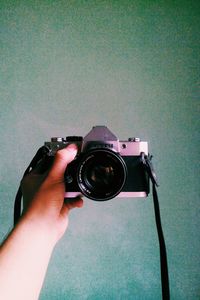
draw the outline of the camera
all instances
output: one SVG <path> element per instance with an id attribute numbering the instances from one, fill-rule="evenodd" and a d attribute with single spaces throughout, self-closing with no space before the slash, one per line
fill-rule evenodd
<path id="1" fill-rule="evenodd" d="M 48 156 L 55 156 L 56 152 L 61 149 L 72 143 L 77 145 L 78 150 L 76 158 L 68 165 L 64 176 L 66 187 L 65 198 L 73 198 L 81 195 L 93 200 L 100 201 L 105 201 L 117 197 L 146 197 L 149 193 L 149 177 L 141 161 L 141 155 L 148 155 L 148 143 L 137 138 L 130 138 L 127 140 L 120 140 L 105 126 L 94 126 L 90 132 L 85 137 L 77 136 L 68 136 L 64 138 L 53 137 L 50 142 L 45 142 L 45 146 L 48 150 Z"/>

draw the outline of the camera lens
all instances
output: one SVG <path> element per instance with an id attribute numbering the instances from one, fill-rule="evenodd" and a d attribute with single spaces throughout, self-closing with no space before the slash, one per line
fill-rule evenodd
<path id="1" fill-rule="evenodd" d="M 108 200 L 116 196 L 122 189 L 125 182 L 127 172 L 125 163 L 121 156 L 114 152 L 110 150 L 104 149 L 96 149 L 84 154 L 80 162 L 77 174 L 78 174 L 77 182 L 82 193 L 87 197 L 91 199 L 99 201 L 103 201 Z"/>
<path id="2" fill-rule="evenodd" d="M 95 186 L 95 188 L 108 187 L 109 187 L 109 185 L 113 183 L 114 179 L 114 170 L 113 166 L 109 165 L 105 163 L 101 163 L 101 165 L 99 164 L 100 165 L 89 166 L 89 171 L 88 169 L 86 180 L 88 180 L 88 184 L 92 185 L 91 186 L 91 187 Z"/>

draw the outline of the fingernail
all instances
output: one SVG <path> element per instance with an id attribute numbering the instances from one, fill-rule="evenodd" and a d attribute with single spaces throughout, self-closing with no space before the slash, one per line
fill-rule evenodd
<path id="1" fill-rule="evenodd" d="M 67 146 L 67 150 L 75 154 L 77 153 L 77 149 L 78 150 L 76 145 L 74 144 L 69 144 L 71 145 Z"/>

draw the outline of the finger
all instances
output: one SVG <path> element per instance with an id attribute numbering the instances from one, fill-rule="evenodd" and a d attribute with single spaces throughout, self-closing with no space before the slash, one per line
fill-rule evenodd
<path id="1" fill-rule="evenodd" d="M 64 201 L 65 205 L 66 205 L 70 208 L 69 209 L 76 207 L 82 207 L 83 205 L 83 198 L 82 200 L 81 196 L 77 196 L 76 198 L 67 198 L 66 200 L 66 197 Z"/>
<path id="2" fill-rule="evenodd" d="M 71 209 L 76 208 L 81 208 L 83 205 L 83 199 L 79 197 L 70 200 L 68 199 L 66 200 L 65 198 L 65 201 L 61 210 L 61 215 L 64 217 L 66 217 Z"/>
<path id="3" fill-rule="evenodd" d="M 69 146 L 61 150 L 57 151 L 53 165 L 50 171 L 48 176 L 51 180 L 56 181 L 62 181 L 63 179 L 64 173 L 67 166 L 75 157 L 77 153 L 77 146 L 74 144 L 70 144 Z"/>

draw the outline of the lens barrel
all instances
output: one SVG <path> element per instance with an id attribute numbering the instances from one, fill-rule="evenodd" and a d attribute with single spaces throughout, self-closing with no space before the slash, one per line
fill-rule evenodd
<path id="1" fill-rule="evenodd" d="M 84 196 L 93 200 L 100 201 L 105 201 L 113 198 L 119 194 L 123 187 L 126 179 L 127 174 L 127 170 L 126 165 L 123 159 L 120 155 L 113 151 L 108 149 L 94 149 L 84 153 L 80 160 L 77 171 L 77 180 L 80 190 Z"/>

